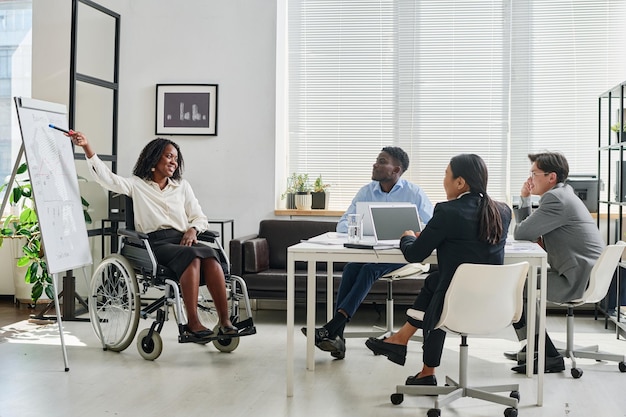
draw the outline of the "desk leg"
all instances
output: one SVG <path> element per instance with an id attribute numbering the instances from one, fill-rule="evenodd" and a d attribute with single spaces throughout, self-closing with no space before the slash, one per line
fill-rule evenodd
<path id="1" fill-rule="evenodd" d="M 327 315 L 326 322 L 330 321 L 333 317 L 335 313 L 334 308 L 334 287 L 333 266 L 333 262 L 327 262 L 327 286 L 326 290 L 327 298 Z"/>
<path id="2" fill-rule="evenodd" d="M 537 313 L 536 307 L 537 307 L 537 266 L 530 266 L 527 284 L 527 317 L 526 319 L 527 333 L 526 358 L 534 358 L 534 354 L 535 338 L 536 334 L 535 330 Z M 527 377 L 533 377 L 533 366 L 527 366 Z"/>
<path id="3" fill-rule="evenodd" d="M 546 258 L 543 258 L 542 263 L 540 280 L 539 305 L 539 324 L 538 333 L 539 337 L 538 342 L 538 360 L 537 391 L 537 406 L 543 406 L 543 394 L 544 372 L 545 359 L 546 311 L 547 287 L 547 262 Z"/>
<path id="4" fill-rule="evenodd" d="M 545 289 L 547 285 L 547 261 L 543 259 L 538 277 L 537 268 L 533 266 L 530 268 L 527 289 L 527 306 L 528 310 L 527 323 L 527 376 L 532 378 L 533 372 L 533 367 L 530 358 L 534 358 L 535 335 L 538 339 L 537 343 L 538 347 L 537 351 L 538 361 L 537 386 L 537 406 L 543 406 L 543 391 L 545 356 L 545 332 L 546 310 L 546 294 Z M 538 320 L 538 327 L 535 333 L 535 325 Z M 539 277 L 539 290 L 537 290 L 537 285 Z"/>
<path id="5" fill-rule="evenodd" d="M 314 355 L 315 351 L 315 335 L 314 337 L 315 329 L 316 292 L 316 262 L 310 260 L 307 264 L 307 297 L 306 308 L 307 312 L 306 317 L 307 334 L 306 353 L 306 365 L 308 371 L 315 371 L 315 359 Z"/>
<path id="6" fill-rule="evenodd" d="M 293 397 L 294 375 L 294 330 L 295 296 L 295 262 L 291 253 L 288 253 L 287 258 L 287 346 L 286 350 L 287 362 L 286 366 L 287 370 L 286 380 L 287 386 L 287 397 Z"/>

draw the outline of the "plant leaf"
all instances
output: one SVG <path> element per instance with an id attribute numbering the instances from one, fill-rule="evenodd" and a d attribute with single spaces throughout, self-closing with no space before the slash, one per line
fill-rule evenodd
<path id="1" fill-rule="evenodd" d="M 23 192 L 21 187 L 14 187 L 13 190 L 11 199 L 11 203 L 15 204 L 19 201 L 22 196 Z"/>
<path id="2" fill-rule="evenodd" d="M 31 297 L 34 302 L 36 302 L 41 296 L 43 292 L 43 285 L 39 282 L 38 282 L 33 285 L 31 293 Z"/>
<path id="3" fill-rule="evenodd" d="M 16 173 L 18 174 L 22 174 L 27 171 L 28 167 L 26 161 L 19 166 L 19 167 Z"/>
<path id="4" fill-rule="evenodd" d="M 24 256 L 20 258 L 19 258 L 16 264 L 18 267 L 22 267 L 26 266 L 30 263 L 30 259 L 28 256 Z"/>
<path id="5" fill-rule="evenodd" d="M 48 285 L 50 286 L 46 286 L 45 289 L 46 296 L 51 299 L 54 299 L 54 289 L 52 285 Z"/>

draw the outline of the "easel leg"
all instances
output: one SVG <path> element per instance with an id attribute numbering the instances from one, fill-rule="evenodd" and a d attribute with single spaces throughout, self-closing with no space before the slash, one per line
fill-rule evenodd
<path id="1" fill-rule="evenodd" d="M 59 300 L 57 292 L 57 273 L 53 274 L 52 273 L 53 285 L 54 299 L 58 325 L 64 362 L 65 368 L 64 367 L 65 372 L 69 372 L 69 367 L 67 354 L 65 345 L 63 328 L 61 315 L 59 307 Z"/>

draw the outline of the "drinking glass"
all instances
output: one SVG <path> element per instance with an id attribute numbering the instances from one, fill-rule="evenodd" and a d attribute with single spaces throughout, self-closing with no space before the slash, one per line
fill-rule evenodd
<path id="1" fill-rule="evenodd" d="M 362 229 L 363 214 L 349 214 L 347 218 L 348 228 L 348 243 L 356 243 L 362 240 L 363 227 Z"/>

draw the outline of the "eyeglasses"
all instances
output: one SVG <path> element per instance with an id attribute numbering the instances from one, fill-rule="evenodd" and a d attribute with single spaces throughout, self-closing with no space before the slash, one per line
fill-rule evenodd
<path id="1" fill-rule="evenodd" d="M 550 172 L 537 172 L 531 171 L 530 174 L 531 178 L 532 176 L 533 178 L 541 175 L 546 176 L 550 174 Z"/>

